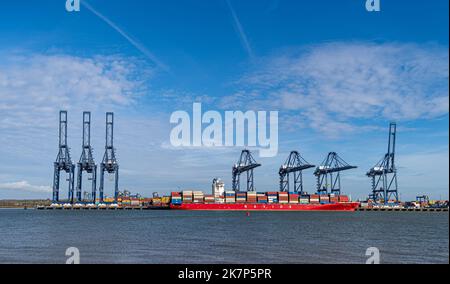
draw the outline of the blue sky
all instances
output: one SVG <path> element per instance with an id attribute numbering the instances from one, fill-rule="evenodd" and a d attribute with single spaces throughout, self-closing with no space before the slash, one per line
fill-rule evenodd
<path id="1" fill-rule="evenodd" d="M 81 111 L 93 111 L 93 144 L 97 163 L 103 155 L 104 112 L 112 110 L 116 113 L 116 147 L 121 169 L 121 187 L 149 196 L 153 191 L 166 192 L 180 188 L 194 188 L 208 191 L 213 177 L 222 177 L 229 189 L 231 182 L 231 167 L 237 160 L 241 148 L 175 149 L 169 145 L 170 114 L 177 110 L 191 111 L 193 102 L 202 102 L 204 110 L 279 110 L 280 149 L 277 157 L 256 159 L 264 165 L 255 172 L 257 191 L 278 189 L 278 168 L 291 150 L 298 149 L 309 162 L 319 164 L 329 151 L 336 151 L 348 162 L 359 167 L 343 176 L 344 191 L 356 198 L 368 196 L 370 184 L 364 173 L 385 154 L 388 122 L 395 119 L 399 126 L 397 156 L 400 192 L 403 199 L 412 199 L 418 194 L 429 193 L 432 198 L 448 198 L 448 73 L 448 1 L 381 1 L 381 13 L 367 13 L 364 0 L 322 1 L 257 0 L 167 1 L 84 1 L 80 12 L 67 13 L 64 0 L 4 1 L 0 12 L 0 198 L 49 198 L 52 179 L 52 163 L 57 153 L 57 116 L 60 109 L 69 110 L 69 140 L 73 160 L 77 161 L 81 152 Z M 305 186 L 312 192 L 315 182 L 312 172 L 305 175 Z"/>

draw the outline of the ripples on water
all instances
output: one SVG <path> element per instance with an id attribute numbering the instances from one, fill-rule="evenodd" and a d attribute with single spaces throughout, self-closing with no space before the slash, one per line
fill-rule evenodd
<path id="1" fill-rule="evenodd" d="M 243 212 L 193 212 L 171 211 L 47 211 L 25 210 L 0 210 L 0 263 L 66 263 L 65 249 L 76 246 L 80 251 L 82 263 L 355 263 L 364 263 L 366 259 L 365 252 L 368 247 L 377 247 L 381 252 L 381 263 L 449 263 L 449 242 L 448 213 L 390 212 L 273 212 L 252 212 L 250 218 Z"/>

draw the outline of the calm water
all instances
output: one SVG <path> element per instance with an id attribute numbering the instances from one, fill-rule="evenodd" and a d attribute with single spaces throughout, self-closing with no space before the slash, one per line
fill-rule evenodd
<path id="1" fill-rule="evenodd" d="M 66 263 L 65 249 L 69 247 L 77 247 L 80 251 L 82 263 L 354 263 L 364 263 L 366 259 L 365 252 L 368 247 L 377 247 L 381 252 L 381 263 L 449 263 L 449 213 L 375 212 L 338 213 L 308 212 L 254 212 L 249 218 L 242 212 L 180 212 L 158 211 L 77 211 L 0 210 L 0 263 Z"/>

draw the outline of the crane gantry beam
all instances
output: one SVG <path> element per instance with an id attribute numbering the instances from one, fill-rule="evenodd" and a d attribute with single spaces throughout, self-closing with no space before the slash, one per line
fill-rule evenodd
<path id="1" fill-rule="evenodd" d="M 240 192 L 240 176 L 243 172 L 247 174 L 247 186 L 246 191 L 254 191 L 254 187 L 253 170 L 262 165 L 257 163 L 251 154 L 250 150 L 242 150 L 238 163 L 233 166 L 232 171 L 232 187 L 233 191 Z"/>
<path id="2" fill-rule="evenodd" d="M 389 127 L 388 146 L 387 152 L 383 158 L 373 167 L 368 171 L 366 175 L 372 180 L 372 192 L 369 196 L 369 199 L 373 200 L 376 203 L 382 203 L 387 204 L 391 198 L 394 198 L 395 204 L 399 202 L 398 190 L 397 175 L 397 170 L 395 164 L 396 132 L 397 126 L 395 122 L 391 122 Z"/>
<path id="3" fill-rule="evenodd" d="M 68 202 L 72 204 L 74 200 L 74 177 L 75 167 L 71 159 L 70 153 L 70 149 L 67 142 L 67 130 L 68 118 L 67 111 L 60 111 L 59 118 L 59 151 L 55 162 L 54 163 L 53 195 L 52 198 L 53 203 L 60 203 L 59 189 L 60 191 L 60 175 L 61 171 L 68 173 Z"/>
<path id="4" fill-rule="evenodd" d="M 287 159 L 284 164 L 280 167 L 279 171 L 280 181 L 280 191 L 289 192 L 290 183 L 289 182 L 289 177 L 292 172 L 294 176 L 294 192 L 298 192 L 303 193 L 303 180 L 302 171 L 316 166 L 310 164 L 300 155 L 298 151 L 292 151 Z"/>
<path id="5" fill-rule="evenodd" d="M 314 173 L 317 178 L 317 191 L 319 194 L 323 193 L 327 194 L 329 192 L 333 194 L 341 195 L 341 189 L 340 172 L 348 170 L 358 168 L 355 166 L 351 166 L 341 158 L 339 156 L 336 152 L 330 152 L 320 166 L 317 167 Z"/>
<path id="6" fill-rule="evenodd" d="M 78 171 L 76 196 L 77 194 L 77 202 L 82 202 L 82 187 L 83 171 L 90 175 L 89 179 L 91 182 L 91 191 L 92 193 L 91 198 L 91 202 L 95 203 L 96 198 L 96 194 L 97 166 L 95 163 L 93 156 L 93 149 L 91 145 L 91 112 L 83 112 L 83 122 L 82 145 L 82 153 L 79 161 L 77 165 Z"/>
<path id="7" fill-rule="evenodd" d="M 99 202 L 102 203 L 104 202 L 104 184 L 105 172 L 109 174 L 114 174 L 114 197 L 115 203 L 117 203 L 119 188 L 118 182 L 119 180 L 119 165 L 116 158 L 115 150 L 113 142 L 114 140 L 114 113 L 108 112 L 106 115 L 106 135 L 105 152 L 102 161 L 100 165 L 100 173 Z"/>

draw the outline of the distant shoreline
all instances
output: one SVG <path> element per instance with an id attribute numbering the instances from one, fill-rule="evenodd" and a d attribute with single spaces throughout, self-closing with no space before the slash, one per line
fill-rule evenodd
<path id="1" fill-rule="evenodd" d="M 39 206 L 47 206 L 51 205 L 51 201 L 49 200 L 0 200 L 0 209 L 23 209 L 25 208 L 30 209 L 35 208 Z"/>

